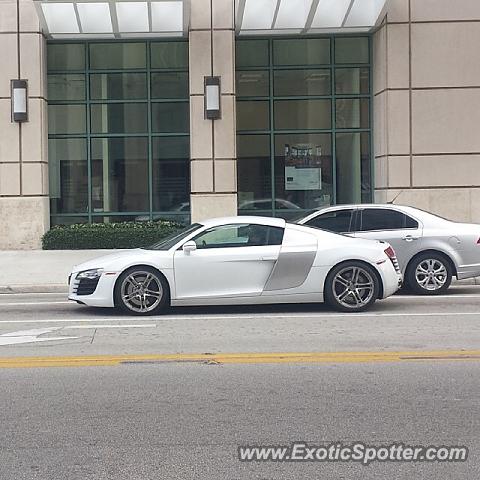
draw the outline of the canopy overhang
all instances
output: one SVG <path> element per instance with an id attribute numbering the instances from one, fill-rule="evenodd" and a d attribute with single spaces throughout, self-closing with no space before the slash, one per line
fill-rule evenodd
<path id="1" fill-rule="evenodd" d="M 98 38 L 180 37 L 188 35 L 190 15 L 190 0 L 34 0 L 37 12 L 39 16 L 43 32 L 50 38 L 61 39 Z"/>
<path id="2" fill-rule="evenodd" d="M 369 32 L 376 26 L 383 17 L 387 0 L 236 0 L 236 30 L 239 35 L 302 34 L 365 32 Z"/>

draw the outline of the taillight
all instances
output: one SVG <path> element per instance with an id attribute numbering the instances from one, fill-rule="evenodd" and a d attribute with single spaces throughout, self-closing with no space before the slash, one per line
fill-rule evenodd
<path id="1" fill-rule="evenodd" d="M 395 258 L 396 256 L 396 254 L 394 250 L 390 245 L 388 248 L 384 250 L 385 254 L 391 259 Z"/>

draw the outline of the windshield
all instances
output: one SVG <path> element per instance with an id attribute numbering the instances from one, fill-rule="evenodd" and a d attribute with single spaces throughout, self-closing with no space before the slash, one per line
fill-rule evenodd
<path id="1" fill-rule="evenodd" d="M 200 224 L 193 224 L 168 236 L 163 239 L 159 242 L 151 246 L 144 248 L 150 250 L 168 250 L 184 238 L 198 229 L 203 226 Z"/>

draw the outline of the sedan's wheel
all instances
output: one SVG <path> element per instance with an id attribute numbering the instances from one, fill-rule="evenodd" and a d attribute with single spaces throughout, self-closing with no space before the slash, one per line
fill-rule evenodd
<path id="1" fill-rule="evenodd" d="M 409 266 L 406 275 L 408 286 L 416 293 L 426 295 L 436 295 L 444 293 L 450 286 L 452 279 L 452 269 L 450 263 L 441 255 L 434 253 L 425 253 L 416 258 Z"/>
<path id="2" fill-rule="evenodd" d="M 351 261 L 339 265 L 332 270 L 327 278 L 325 286 L 325 300 L 329 305 L 338 310 L 346 312 L 358 312 L 366 309 L 375 302 L 378 297 L 379 289 L 379 282 L 377 276 L 371 267 L 360 262 Z"/>
<path id="3" fill-rule="evenodd" d="M 158 313 L 166 306 L 169 296 L 168 285 L 163 276 L 153 268 L 145 266 L 143 267 L 134 267 L 124 272 L 118 279 L 115 289 L 115 304 L 127 313 L 138 315 L 150 315 Z"/>

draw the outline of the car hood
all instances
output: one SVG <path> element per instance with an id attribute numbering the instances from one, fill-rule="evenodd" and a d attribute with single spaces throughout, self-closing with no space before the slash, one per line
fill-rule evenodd
<path id="1" fill-rule="evenodd" d="M 102 268 L 114 272 L 119 272 L 131 266 L 140 264 L 149 265 L 156 267 L 160 267 L 169 268 L 169 264 L 172 256 L 170 251 L 149 250 L 138 248 L 119 251 L 107 255 L 101 256 L 80 264 L 73 267 L 72 273 L 98 268 Z"/>

